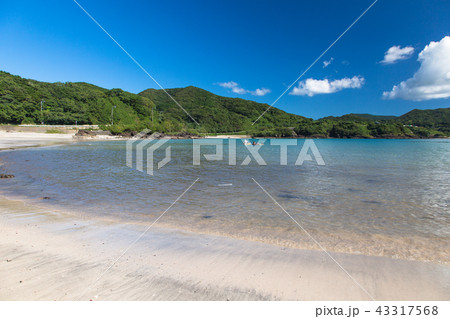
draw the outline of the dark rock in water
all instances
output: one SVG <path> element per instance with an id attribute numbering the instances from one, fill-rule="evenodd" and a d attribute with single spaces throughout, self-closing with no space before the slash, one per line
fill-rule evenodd
<path id="1" fill-rule="evenodd" d="M 14 178 L 15 176 L 11 174 L 0 174 L 0 179 Z"/>
<path id="2" fill-rule="evenodd" d="M 50 197 L 44 196 L 45 197 L 41 197 L 41 199 L 46 200 L 50 199 Z"/>
<path id="3" fill-rule="evenodd" d="M 382 204 L 382 202 L 374 200 L 362 200 L 362 202 L 370 204 Z"/>
<path id="4" fill-rule="evenodd" d="M 299 197 L 294 195 L 286 194 L 280 194 L 277 196 L 282 198 L 289 199 L 299 199 Z"/>
<path id="5" fill-rule="evenodd" d="M 213 217 L 214 216 L 209 215 L 206 215 L 202 216 L 202 218 L 207 219 L 209 219 Z"/>

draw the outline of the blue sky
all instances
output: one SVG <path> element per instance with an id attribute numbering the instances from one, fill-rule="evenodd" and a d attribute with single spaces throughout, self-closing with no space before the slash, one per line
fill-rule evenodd
<path id="1" fill-rule="evenodd" d="M 244 98 L 270 104 L 369 6 L 374 0 L 258 1 L 97 1 L 79 0 L 80 4 L 138 61 L 166 88 L 194 85 L 220 95 Z M 314 66 L 304 76 L 295 86 L 297 90 L 283 96 L 275 106 L 289 112 L 315 118 L 350 113 L 364 113 L 400 115 L 414 108 L 427 108 L 450 107 L 446 53 L 449 46 L 443 37 L 450 35 L 450 5 L 448 1 L 426 0 L 379 0 L 367 14 Z M 157 88 L 156 84 L 125 55 L 110 38 L 99 29 L 73 1 L 6 1 L 0 3 L 0 69 L 23 77 L 52 82 L 82 81 L 108 88 L 119 88 L 136 93 L 148 88 Z M 418 54 L 433 41 L 439 44 L 426 52 L 422 61 L 418 61 Z M 422 67 L 417 79 L 407 82 L 404 87 L 394 92 L 393 87 L 413 77 Z M 389 63 L 381 63 L 388 49 L 397 46 L 391 52 Z M 435 94 L 421 95 L 424 87 L 439 91 Z M 332 60 L 326 68 L 322 62 Z M 434 69 L 445 70 L 435 74 Z M 263 88 L 271 91 L 257 91 Z"/>

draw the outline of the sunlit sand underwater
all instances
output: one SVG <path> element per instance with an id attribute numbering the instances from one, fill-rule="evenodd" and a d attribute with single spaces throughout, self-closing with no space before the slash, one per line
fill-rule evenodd
<path id="1" fill-rule="evenodd" d="M 0 154 L 4 169 L 17 177 L 1 183 L 0 190 L 4 195 L 24 199 L 31 203 L 60 209 L 83 217 L 107 219 L 123 223 L 150 224 L 164 212 L 186 188 L 198 178 L 198 182 L 157 222 L 156 226 L 230 237 L 281 246 L 319 250 L 318 246 L 253 180 L 257 181 L 304 229 L 329 251 L 448 263 L 450 246 L 450 140 L 314 140 L 326 165 L 318 165 L 314 159 L 295 166 L 303 141 L 298 139 L 298 146 L 289 146 L 287 165 L 280 165 L 280 147 L 272 145 L 267 139 L 259 152 L 267 165 L 258 165 L 254 159 L 247 165 L 241 165 L 248 153 L 242 142 L 238 139 L 236 165 L 228 165 L 228 141 L 224 140 L 223 160 L 209 161 L 202 155 L 200 165 L 193 165 L 192 140 L 172 140 L 166 143 L 171 147 L 171 161 L 151 175 L 126 166 L 125 141 L 85 142 L 67 145 L 4 152 Z M 201 146 L 202 154 L 214 154 L 216 149 L 212 146 Z M 163 159 L 164 151 L 155 154 L 155 162 Z"/>

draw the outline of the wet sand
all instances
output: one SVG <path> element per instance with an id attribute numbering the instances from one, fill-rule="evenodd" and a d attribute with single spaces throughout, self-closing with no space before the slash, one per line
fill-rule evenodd
<path id="1" fill-rule="evenodd" d="M 110 221 L 76 217 L 66 212 L 52 210 L 1 197 L 0 202 L 0 218 L 2 230 L 0 234 L 0 300 L 371 300 L 371 296 L 377 300 L 450 300 L 450 267 L 439 264 L 337 253 L 331 254 L 355 280 L 357 284 L 323 252 L 280 247 L 224 237 L 153 227 L 117 261 L 113 263 L 145 229 L 144 225 L 126 224 Z"/>

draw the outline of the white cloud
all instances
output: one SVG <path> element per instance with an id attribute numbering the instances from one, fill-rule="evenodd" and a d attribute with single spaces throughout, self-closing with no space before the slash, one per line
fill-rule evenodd
<path id="1" fill-rule="evenodd" d="M 239 94 L 244 94 L 248 93 L 247 90 L 244 89 L 240 87 L 237 86 L 232 88 L 232 92 Z"/>
<path id="2" fill-rule="evenodd" d="M 239 84 L 233 81 L 229 81 L 229 82 L 216 83 L 219 85 L 225 88 L 231 89 L 232 92 L 238 94 L 251 94 L 257 96 L 263 96 L 271 92 L 271 90 L 266 88 L 257 88 L 255 91 L 247 90 L 239 86 Z"/>
<path id="3" fill-rule="evenodd" d="M 230 82 L 225 82 L 219 83 L 217 84 L 225 88 L 233 88 L 238 86 L 238 84 L 237 83 L 233 81 L 228 81 Z"/>
<path id="4" fill-rule="evenodd" d="M 219 83 L 217 84 L 225 88 L 231 89 L 234 93 L 241 94 L 245 94 L 246 92 L 245 90 L 239 87 L 238 83 L 237 83 L 233 81 L 231 81 L 227 82 Z"/>
<path id="5" fill-rule="evenodd" d="M 390 92 L 384 92 L 383 97 L 387 99 L 392 99 L 399 98 L 407 100 L 413 100 L 417 101 L 441 98 L 446 98 L 450 97 L 450 36 L 446 36 L 438 42 L 430 42 L 419 54 L 418 60 L 421 64 L 418 70 L 413 77 L 394 86 Z"/>
<path id="6" fill-rule="evenodd" d="M 332 56 L 331 59 L 327 61 L 328 60 L 323 61 L 323 68 L 325 68 L 329 66 L 332 62 L 334 59 Z"/>
<path id="7" fill-rule="evenodd" d="M 239 94 L 244 94 L 248 93 L 247 90 L 244 89 L 239 86 L 238 83 L 237 83 L 233 81 L 229 81 L 229 82 L 218 83 L 218 85 L 223 86 L 221 87 L 227 88 L 232 90 L 232 92 Z"/>
<path id="8" fill-rule="evenodd" d="M 411 57 L 414 52 L 414 48 L 410 46 L 409 46 L 402 48 L 399 46 L 393 46 L 387 50 L 385 53 L 384 58 L 380 63 L 385 64 L 392 64 L 397 62 L 398 61 L 407 59 Z"/>
<path id="9" fill-rule="evenodd" d="M 300 95 L 302 96 L 307 95 L 311 97 L 318 94 L 327 94 L 334 93 L 340 91 L 344 89 L 350 89 L 361 88 L 365 81 L 363 77 L 355 76 L 351 78 L 343 78 L 338 80 L 330 81 L 327 79 L 322 80 L 318 80 L 311 78 L 308 79 L 299 83 L 299 85 L 293 89 L 290 93 L 290 95 Z"/>
<path id="10" fill-rule="evenodd" d="M 271 90 L 266 88 L 259 88 L 257 89 L 255 91 L 251 92 L 253 95 L 259 96 L 263 96 L 271 92 Z"/>

